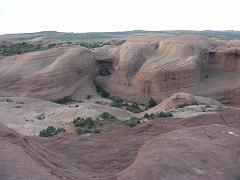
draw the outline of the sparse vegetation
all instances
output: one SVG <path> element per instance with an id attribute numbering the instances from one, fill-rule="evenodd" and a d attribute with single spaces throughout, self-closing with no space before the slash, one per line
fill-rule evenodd
<path id="1" fill-rule="evenodd" d="M 145 116 L 143 117 L 148 119 L 149 118 L 149 114 L 147 113 L 146 113 L 143 115 Z"/>
<path id="2" fill-rule="evenodd" d="M 99 95 L 104 98 L 109 98 L 111 96 L 109 92 L 108 92 L 104 89 L 101 87 L 96 85 L 96 90 Z"/>
<path id="3" fill-rule="evenodd" d="M 92 49 L 101 47 L 105 45 L 105 43 L 101 42 L 97 42 L 99 41 L 95 42 L 77 42 L 76 44 L 87 48 Z"/>
<path id="4" fill-rule="evenodd" d="M 123 100 L 122 99 L 118 97 L 113 96 L 109 98 L 113 101 L 110 105 L 114 107 L 122 108 L 134 113 L 137 113 L 142 112 L 142 111 L 138 103 L 134 102 L 132 103 L 128 103 Z"/>
<path id="5" fill-rule="evenodd" d="M 150 119 L 151 120 L 161 117 L 172 117 L 173 116 L 172 112 L 165 112 L 161 111 L 160 113 L 155 113 L 157 114 L 151 113 L 150 115 L 146 114 L 145 114 L 143 118 Z"/>
<path id="6" fill-rule="evenodd" d="M 55 103 L 61 104 L 65 104 L 69 102 L 72 102 L 73 100 L 72 96 L 70 95 L 71 96 L 66 96 L 61 99 L 56 100 Z"/>
<path id="7" fill-rule="evenodd" d="M 176 105 L 176 109 L 181 108 L 183 108 L 190 105 L 191 104 L 185 103 L 181 104 Z"/>
<path id="8" fill-rule="evenodd" d="M 96 90 L 99 95 L 104 98 L 107 98 L 112 100 L 112 103 L 109 105 L 111 106 L 125 109 L 131 112 L 136 113 L 142 112 L 142 110 L 139 105 L 139 104 L 135 102 L 131 103 L 126 102 L 122 99 L 119 97 L 115 96 L 111 96 L 111 94 L 101 87 L 97 85 L 96 86 Z"/>
<path id="9" fill-rule="evenodd" d="M 99 71 L 99 75 L 102 76 L 107 76 L 111 74 L 111 72 L 107 69 L 109 68 L 104 67 L 102 68 L 100 68 Z"/>
<path id="10" fill-rule="evenodd" d="M 56 135 L 61 132 L 65 132 L 65 129 L 63 128 L 56 128 L 52 126 L 51 126 L 47 127 L 47 128 L 40 131 L 39 136 L 44 137 L 54 137 L 52 136 Z"/>
<path id="11" fill-rule="evenodd" d="M 95 121 L 90 117 L 85 118 L 79 117 L 78 117 L 74 119 L 73 124 L 74 124 L 76 128 L 76 132 L 79 134 L 90 133 L 100 133 L 101 131 L 102 130 L 98 128 L 98 122 L 96 119 Z"/>
<path id="12" fill-rule="evenodd" d="M 139 118 L 135 118 L 133 117 L 129 120 L 125 121 L 125 124 L 130 127 L 131 127 L 131 128 L 136 126 L 141 123 L 140 119 Z"/>
<path id="13" fill-rule="evenodd" d="M 36 45 L 26 42 L 19 42 L 21 43 L 16 43 L 8 45 L 1 45 L 0 48 L 0 56 L 9 56 L 31 52 L 41 50 L 45 50 L 53 47 L 55 46 L 51 45 L 47 47 L 42 46 L 39 44 L 40 45 Z"/>
<path id="14" fill-rule="evenodd" d="M 156 101 L 152 98 L 151 97 L 148 103 L 148 107 L 151 108 L 157 105 Z"/>

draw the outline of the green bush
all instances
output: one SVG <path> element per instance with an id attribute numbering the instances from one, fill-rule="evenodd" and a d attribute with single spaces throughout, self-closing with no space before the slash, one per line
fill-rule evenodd
<path id="1" fill-rule="evenodd" d="M 162 111 L 156 115 L 159 117 L 172 117 L 174 115 L 170 112 L 164 112 Z"/>
<path id="2" fill-rule="evenodd" d="M 103 120 L 113 122 L 120 122 L 120 120 L 115 116 L 107 112 L 102 113 L 99 117 Z"/>
<path id="3" fill-rule="evenodd" d="M 90 129 L 80 127 L 76 127 L 76 133 L 79 134 L 92 133 L 92 130 Z"/>
<path id="4" fill-rule="evenodd" d="M 103 42 L 79 42 L 75 44 L 91 49 L 101 47 L 105 45 Z"/>
<path id="5" fill-rule="evenodd" d="M 99 95 L 104 98 L 109 98 L 110 97 L 110 93 L 106 91 L 106 90 L 101 87 L 96 85 L 96 90 Z"/>
<path id="6" fill-rule="evenodd" d="M 151 97 L 148 103 L 148 107 L 151 108 L 157 105 L 156 101 L 152 98 Z"/>
<path id="7" fill-rule="evenodd" d="M 40 131 L 39 136 L 44 137 L 52 137 L 57 134 L 61 132 L 65 132 L 65 129 L 63 128 L 56 128 L 58 129 L 54 128 L 56 127 L 51 126 L 47 127 L 47 128 Z"/>
<path id="8" fill-rule="evenodd" d="M 68 102 L 72 102 L 73 100 L 72 96 L 70 95 L 71 96 L 66 96 L 61 99 L 56 100 L 55 103 L 62 104 L 66 104 Z"/>
<path id="9" fill-rule="evenodd" d="M 79 117 L 78 117 L 74 119 L 73 124 L 75 125 L 75 129 L 77 133 L 77 134 L 92 133 L 100 133 L 101 131 L 101 129 L 97 128 L 97 126 L 101 126 L 101 124 L 100 124 L 98 119 L 95 120 L 95 121 L 90 117 L 85 118 Z"/>
<path id="10" fill-rule="evenodd" d="M 176 108 L 183 108 L 187 106 L 189 106 L 189 104 L 187 103 L 182 103 L 184 104 L 180 104 L 176 105 Z"/>
<path id="11" fill-rule="evenodd" d="M 95 124 L 92 118 L 90 117 L 84 118 L 78 117 L 74 119 L 73 123 L 75 126 L 76 127 L 85 127 L 89 129 L 93 128 L 95 125 Z"/>
<path id="12" fill-rule="evenodd" d="M 130 127 L 131 127 L 131 128 L 136 126 L 141 123 L 140 120 L 140 119 L 132 117 L 130 120 L 125 121 L 125 124 Z"/>
<path id="13" fill-rule="evenodd" d="M 139 113 L 143 111 L 139 108 L 136 108 L 131 106 L 127 106 L 126 109 L 127 110 L 134 113 Z"/>
<path id="14" fill-rule="evenodd" d="M 149 114 L 147 113 L 145 113 L 144 116 L 144 118 L 149 118 Z"/>
<path id="15" fill-rule="evenodd" d="M 160 113 L 155 113 L 157 114 L 151 113 L 150 115 L 146 114 L 145 114 L 143 118 L 151 119 L 151 120 L 161 117 L 171 117 L 174 115 L 170 112 L 165 112 L 161 111 Z"/>
<path id="16" fill-rule="evenodd" d="M 149 115 L 149 119 L 154 119 L 158 116 L 156 114 L 152 113 Z"/>
<path id="17" fill-rule="evenodd" d="M 105 68 L 100 68 L 99 71 L 99 75 L 103 76 L 107 76 L 111 74 L 111 73 L 108 69 L 108 68 L 103 67 Z"/>

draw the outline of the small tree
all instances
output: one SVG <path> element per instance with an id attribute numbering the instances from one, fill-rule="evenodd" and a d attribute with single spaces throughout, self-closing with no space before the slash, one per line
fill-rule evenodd
<path id="1" fill-rule="evenodd" d="M 156 101 L 151 97 L 148 103 L 148 107 L 151 108 L 157 105 Z"/>

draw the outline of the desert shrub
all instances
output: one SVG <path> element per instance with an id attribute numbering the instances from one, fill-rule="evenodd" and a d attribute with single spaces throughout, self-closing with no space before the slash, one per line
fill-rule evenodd
<path id="1" fill-rule="evenodd" d="M 191 104 L 194 105 L 199 105 L 198 101 L 194 100 L 194 102 L 193 100 Z"/>
<path id="2" fill-rule="evenodd" d="M 125 121 L 125 124 L 130 127 L 134 127 L 141 123 L 139 118 L 135 118 L 133 117 L 129 120 Z"/>
<path id="3" fill-rule="evenodd" d="M 120 120 L 115 116 L 107 112 L 103 112 L 105 113 L 102 113 L 99 117 L 104 120 L 114 122 L 119 122 Z"/>
<path id="4" fill-rule="evenodd" d="M 114 102 L 110 103 L 110 106 L 121 108 L 122 108 L 123 105 L 122 102 L 118 102 L 112 101 Z"/>
<path id="5" fill-rule="evenodd" d="M 189 106 L 189 104 L 187 103 L 182 103 L 184 104 L 180 104 L 176 105 L 176 108 L 183 108 L 187 106 Z"/>
<path id="6" fill-rule="evenodd" d="M 151 97 L 148 103 L 148 107 L 151 108 L 157 105 L 156 101 L 152 98 Z"/>
<path id="7" fill-rule="evenodd" d="M 79 42 L 75 44 L 91 49 L 101 47 L 105 45 L 103 42 Z"/>
<path id="8" fill-rule="evenodd" d="M 52 48 L 56 46 L 56 43 L 50 43 L 49 45 L 48 43 L 48 48 Z"/>
<path id="9" fill-rule="evenodd" d="M 56 100 L 55 102 L 59 104 L 66 104 L 68 102 L 72 102 L 73 100 L 72 96 L 70 95 L 71 96 L 66 96 L 61 99 Z"/>
<path id="10" fill-rule="evenodd" d="M 97 127 L 101 125 L 100 124 L 97 118 L 95 121 L 90 117 L 85 118 L 79 117 L 78 117 L 74 119 L 73 124 L 75 125 L 75 129 L 77 134 L 92 133 L 100 133 L 101 131 L 101 129 Z"/>
<path id="11" fill-rule="evenodd" d="M 39 132 L 39 136 L 44 137 L 52 137 L 57 134 L 61 132 L 65 132 L 65 129 L 63 128 L 56 128 L 52 126 L 51 126 L 47 127 L 47 128 L 42 130 Z"/>
<path id="12" fill-rule="evenodd" d="M 108 92 L 104 89 L 101 87 L 96 85 L 96 90 L 99 95 L 104 98 L 109 98 L 111 96 L 109 92 Z"/>
<path id="13" fill-rule="evenodd" d="M 84 118 L 78 117 L 74 119 L 73 123 L 75 126 L 76 127 L 85 127 L 89 129 L 93 128 L 95 125 L 95 124 L 92 118 L 90 117 Z"/>
<path id="14" fill-rule="evenodd" d="M 145 113 L 144 116 L 144 118 L 149 118 L 149 114 L 147 113 Z"/>
<path id="15" fill-rule="evenodd" d="M 75 129 L 77 134 L 81 134 L 90 133 L 92 132 L 91 129 L 84 128 L 80 127 L 76 127 L 76 129 Z"/>
<path id="16" fill-rule="evenodd" d="M 107 76 L 111 74 L 111 72 L 107 69 L 109 68 L 104 67 L 102 68 L 100 68 L 99 71 L 99 75 L 103 76 Z"/>
<path id="17" fill-rule="evenodd" d="M 149 119 L 155 119 L 157 117 L 156 114 L 152 113 L 149 115 Z"/>
<path id="18" fill-rule="evenodd" d="M 87 95 L 86 98 L 87 100 L 91 99 L 92 96 L 91 95 Z"/>
<path id="19" fill-rule="evenodd" d="M 126 102 L 120 98 L 119 97 L 111 96 L 110 98 L 113 102 L 109 105 L 111 106 L 121 108 L 123 108 L 131 112 L 136 113 L 142 112 L 142 111 L 138 103 L 134 102 L 130 105 Z"/>
<path id="20" fill-rule="evenodd" d="M 149 115 L 150 114 L 145 114 L 143 118 L 151 119 L 151 120 L 161 117 L 171 117 L 174 115 L 170 112 L 165 112 L 161 111 L 160 113 L 155 113 L 157 114 L 152 113 Z"/>
<path id="21" fill-rule="evenodd" d="M 134 113 L 139 113 L 143 111 L 139 108 L 136 108 L 131 106 L 127 106 L 126 109 L 127 110 Z"/>
<path id="22" fill-rule="evenodd" d="M 159 117 L 172 117 L 174 115 L 170 112 L 164 112 L 162 111 L 156 115 Z"/>

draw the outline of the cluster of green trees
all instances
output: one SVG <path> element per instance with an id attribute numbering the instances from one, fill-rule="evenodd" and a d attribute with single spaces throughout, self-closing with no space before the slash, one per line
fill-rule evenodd
<path id="1" fill-rule="evenodd" d="M 79 117 L 78 117 L 74 119 L 73 124 L 75 125 L 76 131 L 78 134 L 91 133 L 100 133 L 101 131 L 102 130 L 98 127 L 99 125 L 99 121 L 95 120 L 95 121 L 90 117 L 85 118 Z"/>
<path id="2" fill-rule="evenodd" d="M 149 113 L 144 114 L 143 118 L 151 120 L 156 119 L 160 117 L 172 117 L 173 116 L 172 112 L 165 112 L 161 111 L 162 112 L 158 113 L 153 114 L 155 113 L 147 114 Z"/>
<path id="3" fill-rule="evenodd" d="M 0 46 L 0 55 L 5 56 L 9 56 L 19 54 L 21 54 L 34 51 L 41 50 L 41 45 L 34 45 L 30 43 L 24 42 L 20 42 L 22 43 L 17 43 L 9 45 L 4 45 Z"/>
<path id="4" fill-rule="evenodd" d="M 47 128 L 40 131 L 39 136 L 44 137 L 54 137 L 52 136 L 56 135 L 61 132 L 65 132 L 65 129 L 63 128 L 56 128 L 52 126 L 51 126 L 47 127 Z"/>
<path id="5" fill-rule="evenodd" d="M 106 45 L 106 43 L 100 42 L 96 41 L 98 42 L 77 42 L 76 44 L 87 48 L 92 49 L 100 47 L 104 47 L 102 46 Z"/>
<path id="6" fill-rule="evenodd" d="M 21 43 L 16 43 L 8 45 L 1 45 L 0 48 L 0 56 L 10 56 L 19 54 L 23 54 L 24 53 L 36 51 L 49 49 L 55 47 L 56 45 L 55 43 L 49 44 L 48 47 L 45 47 L 41 45 L 40 44 L 36 45 L 26 42 L 19 42 Z"/>

